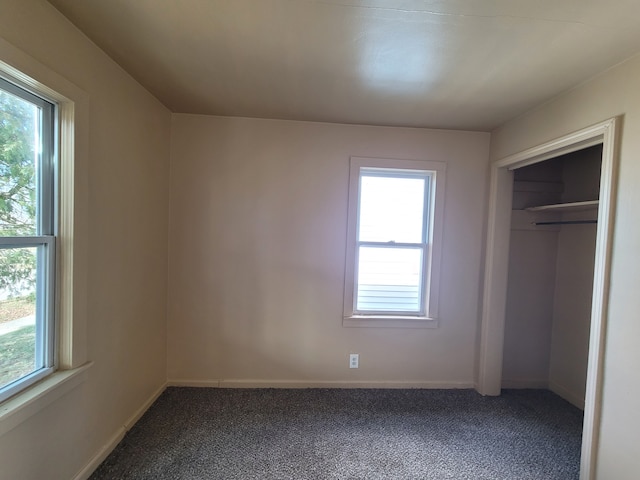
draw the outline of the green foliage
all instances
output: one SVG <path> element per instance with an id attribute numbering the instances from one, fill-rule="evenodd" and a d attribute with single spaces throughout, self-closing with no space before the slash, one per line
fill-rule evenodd
<path id="1" fill-rule="evenodd" d="M 27 326 L 16 331 L 0 335 L 0 387 L 1 387 L 29 373 L 35 368 L 35 326 Z"/>
<path id="2" fill-rule="evenodd" d="M 36 257 L 34 249 L 21 248 L 19 249 L 6 249 L 0 250 L 0 289 L 12 295 L 23 295 L 27 292 L 33 292 L 35 289 Z"/>
<path id="3" fill-rule="evenodd" d="M 4 91 L 0 91 L 0 236 L 36 235 L 36 137 L 39 117 L 37 107 Z M 0 291 L 7 291 L 14 294 L 35 284 L 35 256 L 30 249 L 15 249 L 13 250 L 0 250 Z"/>

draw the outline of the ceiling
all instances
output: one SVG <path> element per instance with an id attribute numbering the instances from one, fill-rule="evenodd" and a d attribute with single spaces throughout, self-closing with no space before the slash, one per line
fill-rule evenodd
<path id="1" fill-rule="evenodd" d="M 488 131 L 640 51 L 639 0 L 167 0 L 48 0 L 173 112 L 381 125 L 430 127 Z"/>

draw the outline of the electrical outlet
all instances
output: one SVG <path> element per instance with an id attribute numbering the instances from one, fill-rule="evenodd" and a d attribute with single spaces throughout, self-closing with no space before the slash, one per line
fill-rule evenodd
<path id="1" fill-rule="evenodd" d="M 359 368 L 359 354 L 350 354 L 349 359 L 349 368 Z"/>

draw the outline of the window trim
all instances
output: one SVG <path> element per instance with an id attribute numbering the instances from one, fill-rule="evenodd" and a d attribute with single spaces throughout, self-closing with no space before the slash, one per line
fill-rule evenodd
<path id="1" fill-rule="evenodd" d="M 58 106 L 58 130 L 55 135 L 58 142 L 59 207 L 57 252 L 57 287 L 56 307 L 58 314 L 57 328 L 55 333 L 57 341 L 58 371 L 0 404 L 0 435 L 4 434 L 47 406 L 64 392 L 79 385 L 88 378 L 86 373 L 93 363 L 88 361 L 87 340 L 87 318 L 89 201 L 88 177 L 89 169 L 89 95 L 67 79 L 0 37 L 0 76 L 53 100 Z"/>
<path id="2" fill-rule="evenodd" d="M 444 197 L 446 170 L 446 163 L 422 160 L 409 160 L 361 157 L 350 157 L 347 239 L 344 286 L 343 327 L 389 327 L 412 328 L 436 328 L 438 324 L 438 305 L 444 213 Z M 379 312 L 369 314 L 357 312 L 355 308 L 356 268 L 358 242 L 357 238 L 360 179 L 362 169 L 376 169 L 401 170 L 427 172 L 430 176 L 429 201 L 427 206 L 430 210 L 429 225 L 425 225 L 428 234 L 423 262 L 423 282 L 424 314 L 386 314 Z"/>

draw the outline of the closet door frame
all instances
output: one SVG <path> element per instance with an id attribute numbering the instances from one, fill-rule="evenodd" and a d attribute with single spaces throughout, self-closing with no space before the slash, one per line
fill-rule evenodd
<path id="1" fill-rule="evenodd" d="M 478 356 L 477 391 L 483 395 L 499 395 L 501 390 L 504 334 L 513 182 L 513 170 L 599 144 L 603 145 L 596 241 L 594 277 L 582 444 L 580 480 L 591 480 L 595 478 L 595 462 L 598 443 L 601 408 L 602 386 L 602 376 L 609 290 L 610 264 L 616 188 L 619 119 L 613 118 L 581 130 L 498 160 L 491 167 L 482 312 Z"/>

